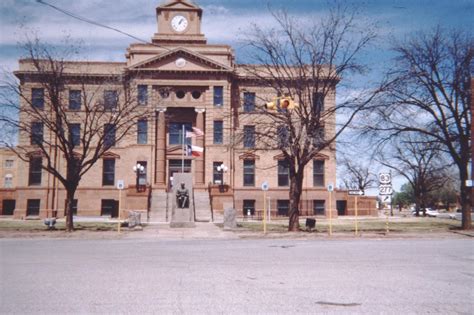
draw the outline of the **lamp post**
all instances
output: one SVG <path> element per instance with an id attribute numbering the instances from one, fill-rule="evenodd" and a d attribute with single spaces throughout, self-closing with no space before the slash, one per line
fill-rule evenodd
<path id="1" fill-rule="evenodd" d="M 136 188 L 137 192 L 139 192 L 141 191 L 139 183 L 139 178 L 141 174 L 144 174 L 145 168 L 144 166 L 139 163 L 137 163 L 137 164 L 133 166 L 133 170 L 136 174 Z"/>
<path id="2" fill-rule="evenodd" d="M 222 179 L 220 189 L 221 192 L 224 192 L 224 172 L 225 174 L 228 170 L 228 168 L 223 162 L 221 165 L 217 166 L 217 171 L 221 173 Z"/>

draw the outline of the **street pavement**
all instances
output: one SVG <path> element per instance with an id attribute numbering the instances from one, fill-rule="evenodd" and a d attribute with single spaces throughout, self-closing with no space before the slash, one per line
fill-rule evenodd
<path id="1" fill-rule="evenodd" d="M 382 314 L 472 314 L 474 309 L 474 250 L 472 238 L 422 239 L 285 240 L 277 239 L 182 239 L 153 238 L 95 239 L 0 239 L 0 268 L 1 275 L 0 314 L 225 314 Z"/>

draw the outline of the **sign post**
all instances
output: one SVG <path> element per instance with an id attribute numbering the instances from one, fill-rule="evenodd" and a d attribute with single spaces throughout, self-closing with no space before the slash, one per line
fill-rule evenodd
<path id="1" fill-rule="evenodd" d="M 118 216 L 118 225 L 117 230 L 119 234 L 121 231 L 121 205 L 122 207 L 121 198 L 121 193 L 124 188 L 124 180 L 117 180 L 117 184 L 116 186 L 119 191 L 119 199 Z"/>
<path id="2" fill-rule="evenodd" d="M 263 229 L 265 235 L 266 233 L 266 191 L 268 191 L 269 187 L 268 182 L 266 181 L 264 181 L 261 186 L 261 188 L 263 192 Z"/>
<path id="3" fill-rule="evenodd" d="M 332 234 L 332 193 L 334 189 L 334 187 L 333 183 L 329 183 L 327 187 L 328 193 L 329 191 L 329 236 L 333 235 Z"/>
<path id="4" fill-rule="evenodd" d="M 348 193 L 350 195 L 355 195 L 355 234 L 357 237 L 358 233 L 358 196 L 360 195 L 364 195 L 364 191 L 362 190 L 349 190 Z"/>
<path id="5" fill-rule="evenodd" d="M 393 217 L 393 212 L 391 202 L 391 196 L 393 192 L 393 190 L 391 180 L 391 173 L 379 173 L 379 193 L 381 200 L 383 204 L 388 203 L 388 207 L 390 208 L 390 212 Z M 389 233 L 389 213 L 387 210 L 386 215 L 386 233 Z"/>

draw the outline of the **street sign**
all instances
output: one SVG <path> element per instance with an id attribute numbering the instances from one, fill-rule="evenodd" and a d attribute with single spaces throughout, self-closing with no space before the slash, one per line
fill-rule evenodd
<path id="1" fill-rule="evenodd" d="M 117 180 L 117 184 L 116 185 L 117 189 L 122 190 L 123 190 L 125 185 L 124 184 L 124 180 Z"/>
<path id="2" fill-rule="evenodd" d="M 328 193 L 329 192 L 333 192 L 334 190 L 334 184 L 333 183 L 329 183 L 327 186 Z"/>
<path id="3" fill-rule="evenodd" d="M 379 188 L 379 195 L 392 195 L 393 193 L 393 189 L 391 184 L 387 184 L 383 185 L 380 185 Z"/>
<path id="4" fill-rule="evenodd" d="M 391 182 L 391 174 L 389 173 L 380 173 L 379 176 L 379 183 L 382 184 L 390 184 Z"/>
<path id="5" fill-rule="evenodd" d="M 261 188 L 263 191 L 268 191 L 269 187 L 269 185 L 267 181 L 266 181 L 262 183 Z"/>
<path id="6" fill-rule="evenodd" d="M 364 195 L 364 191 L 360 190 L 349 190 L 348 193 L 350 195 Z"/>
<path id="7" fill-rule="evenodd" d="M 384 195 L 380 197 L 382 198 L 381 199 L 382 203 L 388 203 L 390 204 L 392 200 L 392 196 L 390 195 Z"/>

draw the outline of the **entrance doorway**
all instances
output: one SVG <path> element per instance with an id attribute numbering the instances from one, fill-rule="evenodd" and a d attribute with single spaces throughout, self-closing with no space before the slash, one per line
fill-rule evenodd
<path id="1" fill-rule="evenodd" d="M 337 210 L 338 216 L 342 216 L 346 215 L 347 201 L 345 200 L 337 200 L 336 203 Z"/>
<path id="2" fill-rule="evenodd" d="M 168 162 L 168 174 L 169 178 L 168 185 L 169 189 L 171 189 L 173 185 L 172 179 L 173 180 L 174 173 L 183 173 L 181 172 L 187 173 L 191 173 L 192 168 L 191 165 L 191 160 L 174 159 L 170 159 Z"/>

